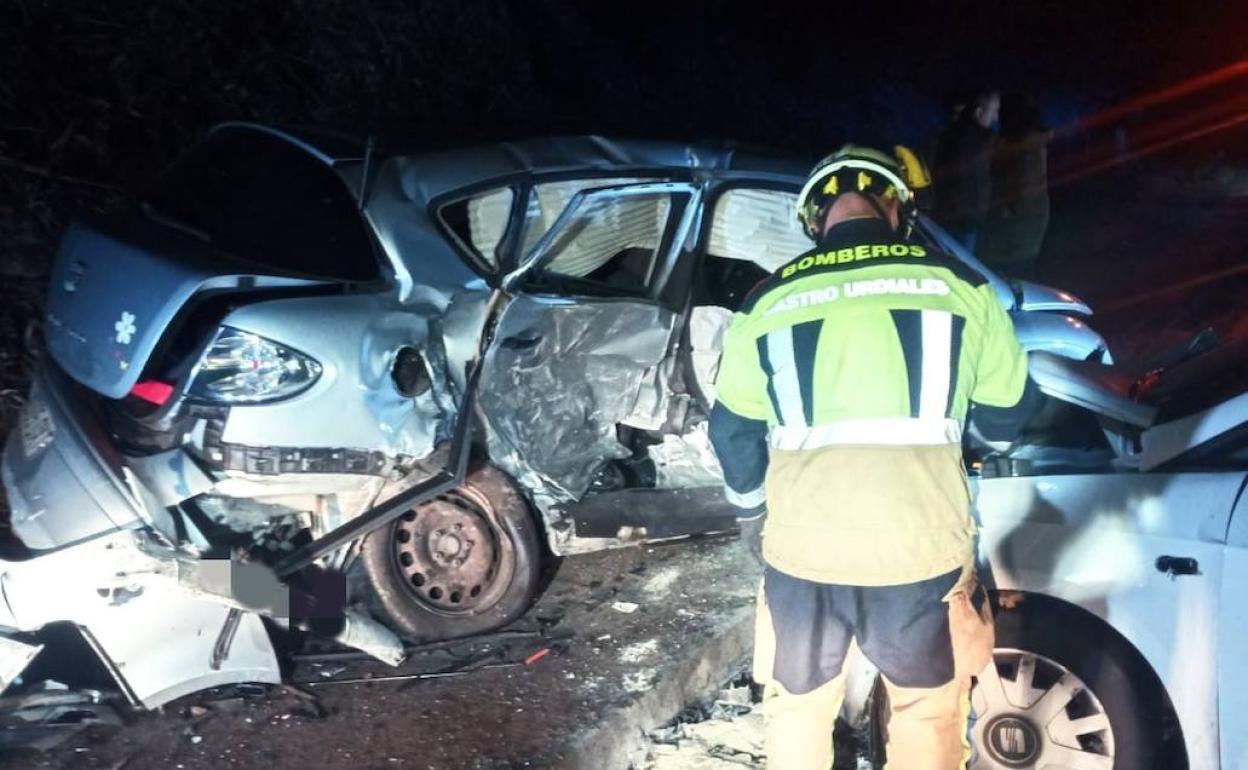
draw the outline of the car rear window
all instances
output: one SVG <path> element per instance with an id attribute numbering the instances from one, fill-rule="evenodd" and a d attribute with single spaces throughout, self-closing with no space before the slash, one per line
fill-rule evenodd
<path id="1" fill-rule="evenodd" d="M 230 129 L 216 132 L 170 169 L 145 199 L 150 213 L 201 236 L 220 249 L 278 272 L 289 272 L 350 281 L 371 282 L 381 278 L 377 256 L 355 199 L 335 171 L 307 152 L 278 137 L 252 130 Z"/>

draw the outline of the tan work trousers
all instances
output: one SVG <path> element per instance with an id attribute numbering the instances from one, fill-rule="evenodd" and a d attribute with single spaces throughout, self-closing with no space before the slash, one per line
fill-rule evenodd
<path id="1" fill-rule="evenodd" d="M 967 736 L 971 679 L 991 661 L 994 637 L 991 613 L 986 601 L 978 612 L 970 599 L 979 586 L 973 569 L 968 568 L 947 597 L 955 670 L 954 680 L 937 688 L 901 688 L 884 679 L 890 707 L 886 770 L 955 770 L 966 767 L 970 752 Z M 764 687 L 763 706 L 768 770 L 829 770 L 833 761 L 833 729 L 844 699 L 847 673 L 860 653 L 853 643 L 839 675 L 811 692 L 797 695 L 788 692 L 771 674 L 776 648 L 775 635 L 764 593 L 759 589 L 754 658 L 754 678 Z"/>

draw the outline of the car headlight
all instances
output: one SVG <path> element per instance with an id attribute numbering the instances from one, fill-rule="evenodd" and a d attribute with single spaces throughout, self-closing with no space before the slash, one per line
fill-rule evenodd
<path id="1" fill-rule="evenodd" d="M 321 376 L 322 366 L 316 361 L 300 352 L 257 335 L 228 327 L 221 327 L 193 371 L 187 395 L 198 400 L 227 404 L 252 404 L 288 398 L 307 389 Z"/>

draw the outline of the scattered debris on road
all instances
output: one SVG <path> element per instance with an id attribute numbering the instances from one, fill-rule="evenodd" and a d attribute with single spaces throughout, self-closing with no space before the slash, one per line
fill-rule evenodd
<path id="1" fill-rule="evenodd" d="M 290 766 L 399 767 L 486 770 L 517 767 L 625 769 L 647 750 L 646 732 L 673 719 L 687 704 L 711 694 L 741 666 L 748 653 L 758 572 L 734 541 L 705 540 L 648 548 L 632 548 L 566 559 L 545 597 L 524 619 L 496 633 L 475 638 L 404 647 L 405 662 L 396 670 L 361 652 L 318 641 L 282 650 L 287 684 L 220 687 L 178 699 L 158 712 L 127 714 L 123 726 L 91 725 L 51 751 L 24 749 L 4 753 L 0 766 L 36 770 L 171 770 L 210 770 L 233 766 L 250 767 L 259 755 Z M 383 676 L 441 674 L 446 675 L 385 682 Z M 616 600 L 638 606 L 632 614 L 614 610 Z"/>
<path id="2" fill-rule="evenodd" d="M 763 715 L 761 705 L 761 688 L 754 684 L 749 671 L 744 670 L 717 692 L 713 698 L 690 706 L 673 721 L 646 734 L 650 743 L 644 759 L 635 764 L 634 770 L 734 770 L 741 767 L 764 768 L 766 763 Z M 871 762 L 868 736 L 855 734 L 843 721 L 837 724 L 835 770 L 873 770 L 876 766 Z"/>

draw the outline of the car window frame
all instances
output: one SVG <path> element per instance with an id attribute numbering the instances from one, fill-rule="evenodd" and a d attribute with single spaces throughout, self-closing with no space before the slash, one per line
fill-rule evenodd
<path id="1" fill-rule="evenodd" d="M 495 181 L 454 191 L 450 196 L 441 196 L 431 204 L 431 217 L 439 231 L 464 258 L 466 263 L 478 273 L 487 277 L 496 277 L 504 273 L 504 258 L 510 247 L 509 239 L 512 235 L 511 231 L 518 226 L 517 217 L 523 215 L 523 206 L 518 205 L 525 200 L 525 186 L 517 181 L 500 182 Z M 471 244 L 465 242 L 445 218 L 442 212 L 448 207 L 502 190 L 510 190 L 513 196 L 509 207 L 508 218 L 495 250 L 496 264 L 492 266 Z"/>
<path id="2" fill-rule="evenodd" d="M 693 181 L 664 180 L 584 188 L 575 192 L 566 206 L 528 254 L 516 261 L 516 267 L 503 278 L 503 287 L 509 291 L 544 296 L 597 301 L 633 301 L 654 303 L 678 312 L 683 302 L 671 302 L 665 288 L 675 272 L 682 255 L 686 252 L 690 234 L 698 227 L 701 208 L 702 186 Z M 656 250 L 660 262 L 644 293 L 630 294 L 621 292 L 618 296 L 582 293 L 575 292 L 575 278 L 568 278 L 569 289 L 546 289 L 526 284 L 526 279 L 542 270 L 555 256 L 549 246 L 588 197 L 601 194 L 644 195 L 657 192 L 666 193 L 671 196 L 672 205 L 662 238 Z M 619 178 L 619 175 L 604 175 L 599 178 Z M 683 204 L 677 202 L 680 197 L 685 197 Z"/>
<path id="3" fill-rule="evenodd" d="M 490 270 L 470 253 L 461 258 L 465 265 L 486 280 L 491 287 L 501 287 L 504 277 L 514 271 L 519 259 L 517 254 L 523 233 L 524 214 L 535 186 L 551 182 L 621 178 L 648 179 L 652 181 L 690 181 L 689 169 L 674 167 L 630 166 L 615 168 L 597 166 L 588 168 L 541 171 L 527 170 L 499 175 L 477 181 L 435 196 L 425 206 L 425 213 L 439 235 L 450 244 L 456 253 L 471 252 L 469 248 L 460 245 L 458 237 L 440 215 L 441 208 L 491 190 L 510 186 L 514 193 L 509 221 L 498 247 L 498 269 Z"/>

